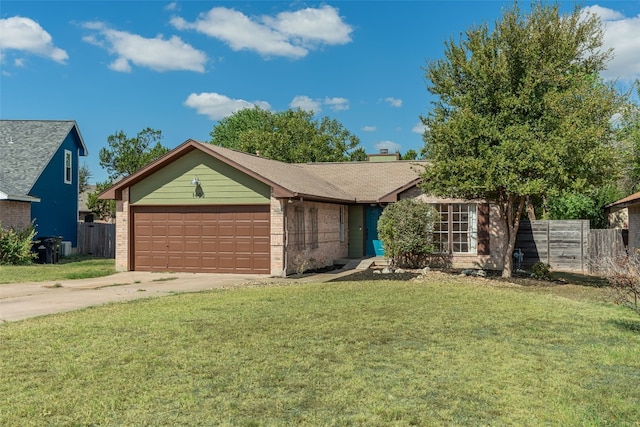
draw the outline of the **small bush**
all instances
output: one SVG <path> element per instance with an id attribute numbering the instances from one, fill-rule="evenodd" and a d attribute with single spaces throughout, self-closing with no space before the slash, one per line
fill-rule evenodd
<path id="1" fill-rule="evenodd" d="M 542 280 L 551 280 L 552 278 L 550 269 L 550 265 L 546 264 L 542 262 L 536 262 L 532 267 L 532 277 Z"/>
<path id="2" fill-rule="evenodd" d="M 626 306 L 640 315 L 640 252 L 637 251 L 628 255 L 626 253 L 622 254 L 603 256 L 591 260 L 591 268 L 605 278 L 609 284 L 610 293 L 615 303 L 621 305 Z"/>
<path id="3" fill-rule="evenodd" d="M 383 243 L 386 257 L 390 258 L 393 264 L 415 268 L 423 267 L 430 255 L 434 253 L 435 249 L 433 238 L 434 225 L 439 218 L 437 211 L 429 204 L 411 199 L 406 199 L 387 206 L 380 217 L 378 223 L 378 234 Z"/>
<path id="4" fill-rule="evenodd" d="M 22 229 L 10 228 L 3 228 L 0 223 L 0 265 L 24 265 L 32 263 L 36 255 L 31 251 L 33 238 L 35 235 L 35 228 L 32 226 Z"/>

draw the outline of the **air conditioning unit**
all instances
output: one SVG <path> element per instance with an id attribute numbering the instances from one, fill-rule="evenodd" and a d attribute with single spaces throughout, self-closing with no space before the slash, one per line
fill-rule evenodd
<path id="1" fill-rule="evenodd" d="M 71 242 L 67 241 L 62 241 L 61 244 L 60 251 L 60 255 L 63 256 L 70 256 L 72 252 L 72 249 Z"/>

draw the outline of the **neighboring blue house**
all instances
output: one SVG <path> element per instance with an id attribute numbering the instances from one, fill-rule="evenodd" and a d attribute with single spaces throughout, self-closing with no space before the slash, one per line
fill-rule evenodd
<path id="1" fill-rule="evenodd" d="M 75 121 L 33 120 L 0 120 L 0 222 L 3 227 L 23 227 L 33 221 L 36 226 L 37 237 L 62 237 L 62 241 L 70 241 L 72 247 L 77 247 L 78 198 L 79 188 L 78 177 L 79 157 L 88 155 L 86 146 Z"/>

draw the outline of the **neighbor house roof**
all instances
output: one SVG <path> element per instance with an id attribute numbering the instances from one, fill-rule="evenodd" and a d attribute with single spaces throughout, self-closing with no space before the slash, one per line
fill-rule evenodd
<path id="1" fill-rule="evenodd" d="M 638 192 L 622 199 L 605 206 L 607 208 L 613 208 L 614 210 L 621 209 L 633 204 L 640 203 L 640 192 Z"/>
<path id="2" fill-rule="evenodd" d="M 398 193 L 412 187 L 420 182 L 420 171 L 427 162 L 415 161 L 404 161 L 377 163 L 371 162 L 303 163 L 285 163 L 234 150 L 192 140 L 188 140 L 183 144 L 141 170 L 117 183 L 100 196 L 105 199 L 120 199 L 122 189 L 142 180 L 182 155 L 194 150 L 200 150 L 272 187 L 275 197 L 300 197 L 319 200 L 362 203 L 372 203 L 396 201 Z"/>
<path id="3" fill-rule="evenodd" d="M 87 149 L 75 121 L 71 120 L 60 121 L 48 120 L 0 120 L 0 183 L 0 199 L 35 201 L 40 201 L 29 194 L 32 188 L 56 152 L 70 132 L 75 132 L 81 145 L 80 155 L 87 155 Z"/>

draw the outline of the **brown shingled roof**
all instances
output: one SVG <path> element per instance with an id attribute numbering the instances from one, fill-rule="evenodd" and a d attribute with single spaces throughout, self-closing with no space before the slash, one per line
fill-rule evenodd
<path id="1" fill-rule="evenodd" d="M 637 203 L 640 203 L 640 191 L 629 196 L 610 204 L 605 207 L 610 208 L 623 208 L 629 205 Z"/>
<path id="2" fill-rule="evenodd" d="M 422 161 L 368 162 L 304 163 L 285 163 L 222 147 L 192 140 L 191 139 L 141 170 L 119 182 L 102 194 L 101 198 L 118 198 L 122 188 L 132 185 L 164 166 L 175 158 L 195 149 L 199 149 L 273 187 L 277 197 L 300 197 L 322 200 L 368 203 L 396 201 L 398 193 L 419 183 L 420 179 L 419 175 L 426 162 Z"/>

